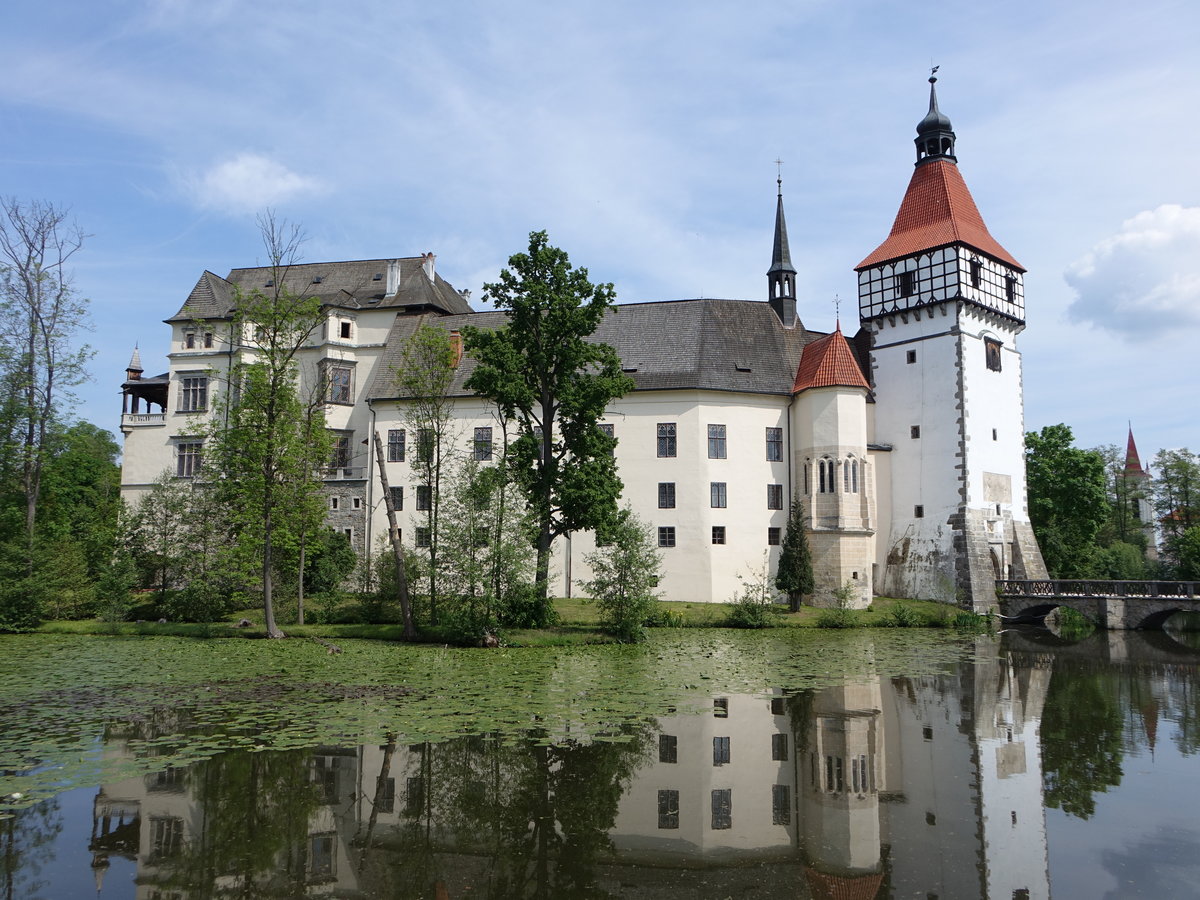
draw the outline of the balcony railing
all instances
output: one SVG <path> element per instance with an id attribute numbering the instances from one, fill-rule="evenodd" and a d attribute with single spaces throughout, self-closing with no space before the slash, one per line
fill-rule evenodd
<path id="1" fill-rule="evenodd" d="M 336 467 L 326 468 L 322 470 L 322 478 L 327 481 L 350 480 L 362 480 L 366 478 L 366 466 L 347 466 L 345 467 Z"/>
<path id="2" fill-rule="evenodd" d="M 138 413 L 134 414 L 126 413 L 122 415 L 122 427 L 161 426 L 165 424 L 165 413 Z"/>

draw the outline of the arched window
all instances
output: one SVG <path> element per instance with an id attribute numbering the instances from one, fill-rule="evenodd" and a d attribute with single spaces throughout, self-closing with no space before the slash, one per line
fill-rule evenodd
<path id="1" fill-rule="evenodd" d="M 836 491 L 835 469 L 834 460 L 826 457 L 818 461 L 819 479 L 819 489 L 820 493 L 832 493 Z"/>
<path id="2" fill-rule="evenodd" d="M 803 467 L 804 487 L 804 494 L 808 496 L 811 492 L 810 481 L 810 473 L 811 459 L 806 459 Z"/>
<path id="3" fill-rule="evenodd" d="M 846 493 L 858 493 L 859 471 L 858 460 L 850 456 L 843 465 L 843 488 Z"/>

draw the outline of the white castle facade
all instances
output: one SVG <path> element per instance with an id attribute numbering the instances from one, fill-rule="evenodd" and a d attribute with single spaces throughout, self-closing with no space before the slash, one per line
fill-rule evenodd
<path id="1" fill-rule="evenodd" d="M 889 237 L 858 265 L 860 329 L 851 337 L 810 331 L 800 322 L 781 194 L 778 201 L 768 301 L 692 300 L 621 305 L 606 317 L 594 337 L 613 346 L 637 388 L 611 404 L 602 423 L 614 434 L 623 498 L 654 530 L 663 554 L 665 599 L 711 602 L 731 600 L 744 577 L 776 564 L 791 497 L 804 503 L 817 581 L 813 603 L 831 604 L 833 592 L 849 584 L 857 608 L 879 595 L 939 599 L 983 612 L 993 604 L 995 579 L 1047 577 L 1028 518 L 1024 470 L 1021 359 L 1015 340 L 1024 327 L 1023 269 L 989 233 L 958 170 L 952 131 L 931 87 L 930 111 L 918 126 L 917 165 Z M 504 312 L 476 312 L 435 270 L 432 253 L 420 257 L 295 265 L 286 270 L 286 289 L 322 299 L 327 322 L 300 354 L 302 382 L 326 385 L 326 417 L 337 447 L 326 480 L 331 522 L 361 554 L 376 553 L 388 527 L 369 439 L 377 432 L 387 447 L 388 481 L 404 504 L 400 515 L 405 544 L 420 546 L 425 515 L 396 374 L 405 343 L 422 323 L 445 328 L 458 347 L 463 326 L 501 327 Z M 203 440 L 195 436 L 236 360 L 250 353 L 246 336 L 234 332 L 233 305 L 238 292 L 275 287 L 271 268 L 241 268 L 223 278 L 206 271 L 169 325 L 172 330 L 168 372 L 145 378 L 136 352 L 124 384 L 122 489 L 134 504 L 163 472 L 194 479 L 203 458 Z M 494 409 L 462 387 L 475 363 L 462 356 L 452 386 L 459 446 L 484 463 L 496 458 L 501 435 Z M 583 558 L 595 545 L 591 534 L 576 534 L 556 542 L 554 593 L 570 597 L 590 575 Z"/>

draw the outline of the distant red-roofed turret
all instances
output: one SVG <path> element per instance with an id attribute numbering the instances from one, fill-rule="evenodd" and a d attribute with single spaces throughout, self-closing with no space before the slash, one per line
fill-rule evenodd
<path id="1" fill-rule="evenodd" d="M 812 388 L 837 386 L 860 387 L 869 390 L 869 386 L 848 344 L 841 331 L 839 323 L 835 332 L 810 343 L 804 348 L 793 387 L 793 395 Z"/>
<path id="2" fill-rule="evenodd" d="M 1127 448 L 1125 463 L 1125 473 L 1130 474 L 1146 475 L 1148 474 L 1141 464 L 1131 427 L 1130 425 L 1128 433 Z"/>

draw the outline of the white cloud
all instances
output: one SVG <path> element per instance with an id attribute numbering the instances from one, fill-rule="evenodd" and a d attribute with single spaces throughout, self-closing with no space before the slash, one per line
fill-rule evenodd
<path id="1" fill-rule="evenodd" d="M 201 207 L 226 212 L 256 212 L 279 205 L 299 196 L 320 192 L 323 186 L 315 179 L 295 173 L 282 164 L 266 156 L 251 152 L 243 152 L 215 165 L 206 171 L 188 176 L 183 180 L 194 201 Z"/>
<path id="2" fill-rule="evenodd" d="M 1064 276 L 1077 295 L 1067 312 L 1074 320 L 1088 323 L 1134 339 L 1146 339 L 1185 327 L 1200 325 L 1200 208 L 1165 205 L 1143 212 L 1124 222 L 1119 233 L 1102 241 L 1065 271 Z"/>

